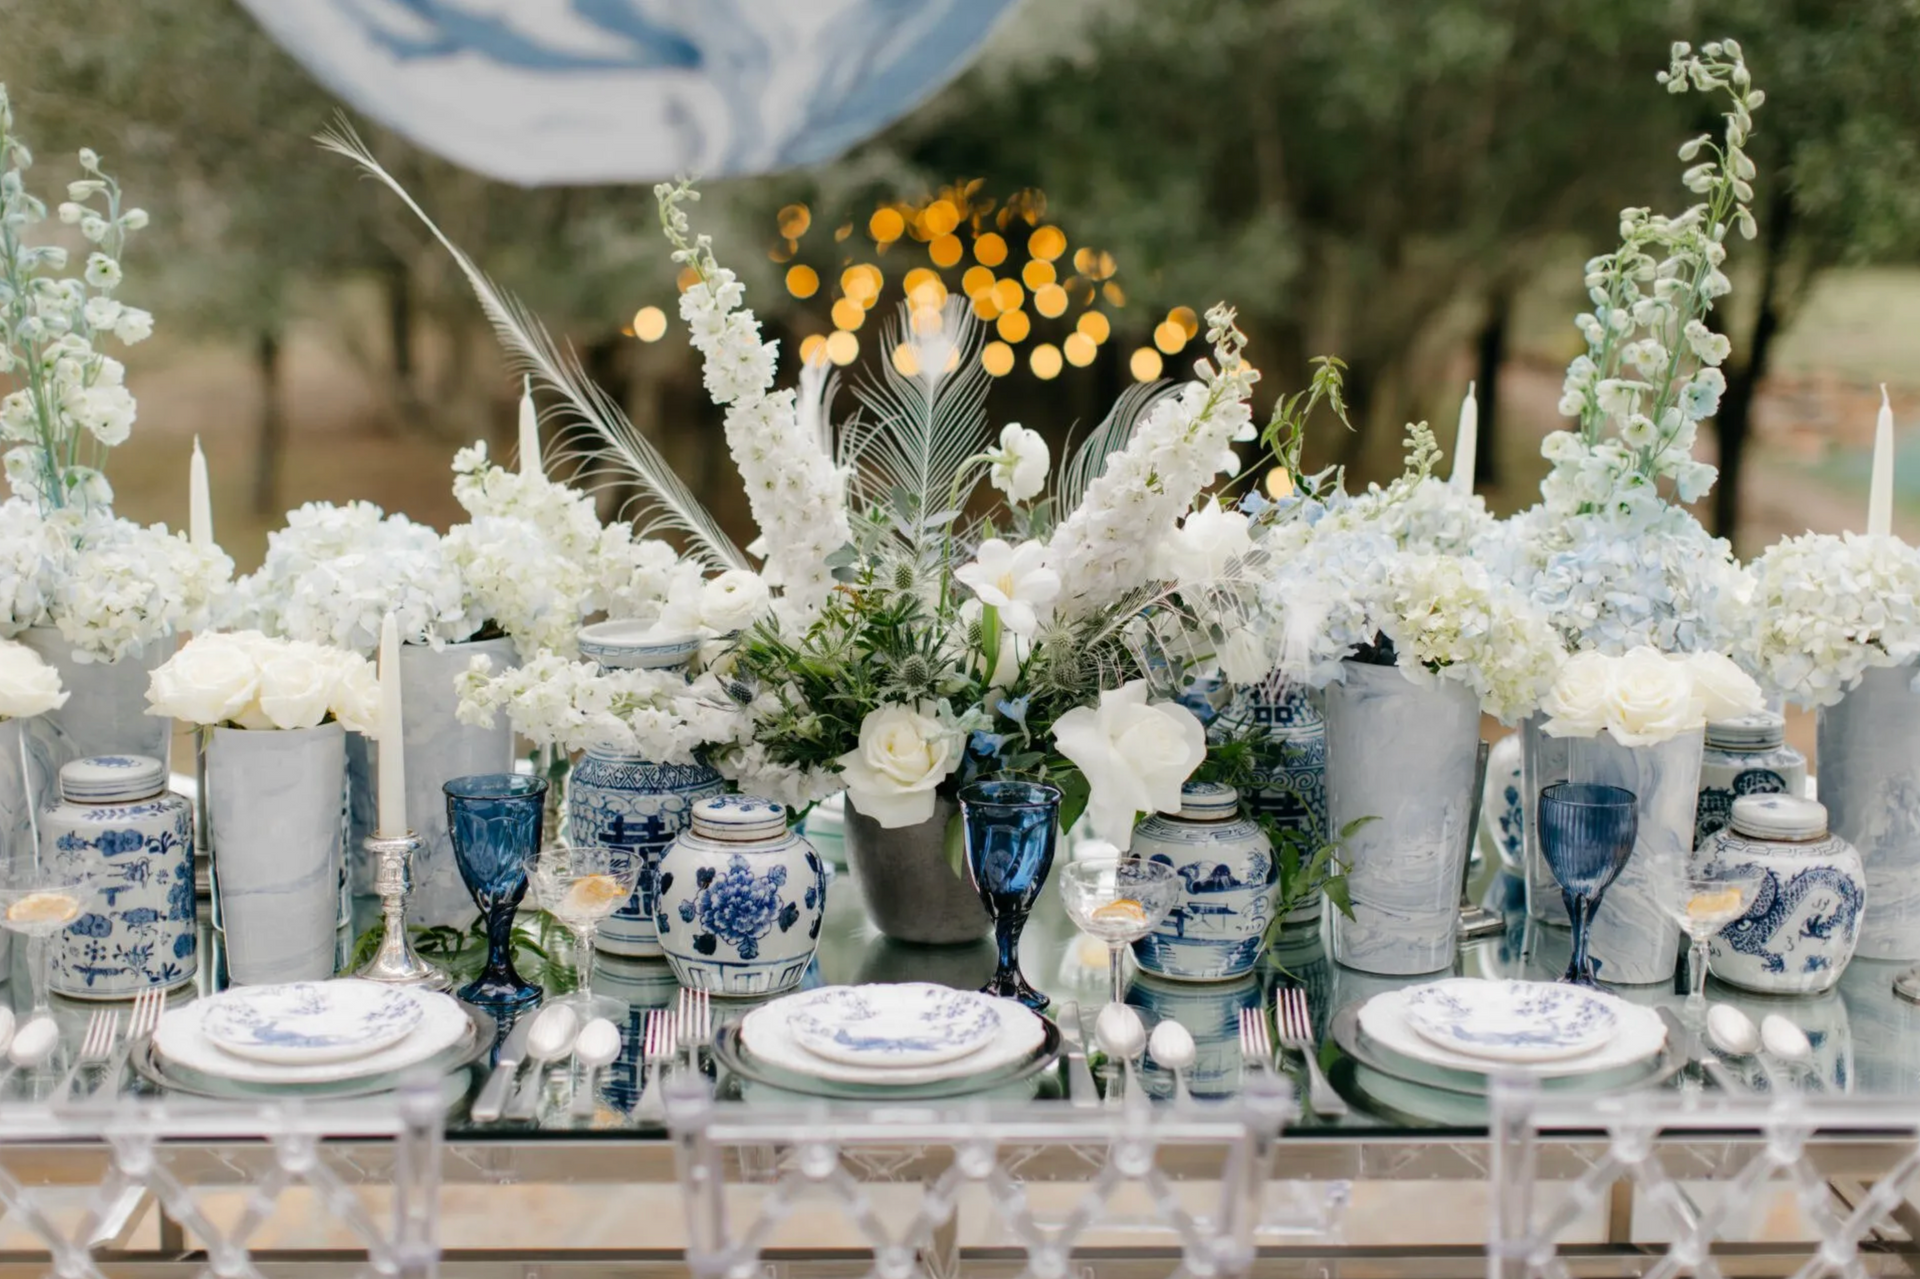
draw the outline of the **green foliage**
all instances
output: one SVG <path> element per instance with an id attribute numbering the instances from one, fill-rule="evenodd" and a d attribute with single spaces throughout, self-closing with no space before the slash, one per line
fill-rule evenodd
<path id="1" fill-rule="evenodd" d="M 1269 949 L 1278 944 L 1283 934 L 1287 914 L 1320 890 L 1347 919 L 1353 917 L 1347 877 L 1352 864 L 1345 854 L 1345 845 L 1358 831 L 1378 818 L 1366 815 L 1346 824 L 1330 841 L 1292 828 L 1278 828 L 1270 819 L 1259 818 L 1273 843 L 1279 871 L 1273 917 L 1263 943 Z"/>
<path id="2" fill-rule="evenodd" d="M 556 994 L 572 989 L 577 970 L 556 956 L 556 943 L 564 944 L 571 938 L 564 926 L 546 912 L 522 910 L 514 921 L 512 962 L 516 971 L 530 982 Z M 447 925 L 409 927 L 409 937 L 417 954 L 445 968 L 461 986 L 477 977 L 485 964 L 488 947 L 484 916 L 477 916 L 466 930 Z M 383 933 L 384 923 L 377 922 L 356 938 L 345 971 L 353 973 L 369 961 L 378 949 Z"/>

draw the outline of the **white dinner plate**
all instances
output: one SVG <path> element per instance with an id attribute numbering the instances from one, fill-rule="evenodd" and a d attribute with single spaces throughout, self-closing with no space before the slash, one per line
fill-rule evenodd
<path id="1" fill-rule="evenodd" d="M 1565 983 L 1460 977 L 1409 988 L 1405 1008 L 1407 1023 L 1430 1041 L 1449 1050 L 1499 1063 L 1524 1063 L 1556 1060 L 1590 1052 L 1618 1031 L 1620 999 L 1607 993 Z"/>
<path id="2" fill-rule="evenodd" d="M 971 1074 L 984 1074 L 1008 1066 L 1032 1052 L 1045 1038 L 1045 1024 L 1040 1017 L 1011 1000 L 999 1001 L 999 1031 L 984 1046 L 965 1056 L 933 1064 L 906 1067 L 864 1065 L 823 1058 L 808 1050 L 797 1038 L 788 1020 L 798 1003 L 814 992 L 804 992 L 774 1000 L 747 1013 L 740 1022 L 740 1037 L 746 1049 L 761 1060 L 788 1071 L 843 1083 L 872 1084 L 881 1087 L 931 1083 Z"/>
<path id="3" fill-rule="evenodd" d="M 363 980 L 349 979 L 236 987 L 205 998 L 200 1027 L 206 1038 L 228 1053 L 259 1061 L 280 1064 L 312 1064 L 345 1060 L 378 1051 L 404 1039 L 420 1022 L 423 1009 L 410 990 Z"/>
<path id="4" fill-rule="evenodd" d="M 1412 1027 L 1406 1018 L 1406 1003 L 1416 987 L 1384 992 L 1368 1000 L 1358 1011 L 1359 1030 L 1375 1047 L 1411 1060 L 1448 1069 L 1484 1075 L 1496 1069 L 1545 1078 L 1555 1078 L 1623 1069 L 1658 1054 L 1666 1042 L 1666 1027 L 1654 1009 L 1622 1001 L 1617 1009 L 1618 1031 L 1590 1052 L 1554 1060 L 1523 1063 L 1499 1063 L 1436 1045 Z"/>
<path id="5" fill-rule="evenodd" d="M 1007 1002 L 972 991 L 922 982 L 821 988 L 795 997 L 786 1022 L 796 1042 L 819 1057 L 838 1062 L 889 1069 L 937 1065 L 977 1052 L 999 1034 L 1001 1019 L 997 1005 Z"/>
<path id="6" fill-rule="evenodd" d="M 446 994 L 413 990 L 422 1012 L 418 1023 L 405 1038 L 373 1052 L 344 1060 L 290 1064 L 260 1061 L 228 1053 L 206 1035 L 202 1024 L 211 1000 L 200 1000 L 176 1006 L 163 1014 L 152 1039 L 160 1056 L 201 1074 L 256 1084 L 327 1083 L 409 1068 L 450 1049 L 472 1033 L 473 1022 L 457 1000 Z"/>

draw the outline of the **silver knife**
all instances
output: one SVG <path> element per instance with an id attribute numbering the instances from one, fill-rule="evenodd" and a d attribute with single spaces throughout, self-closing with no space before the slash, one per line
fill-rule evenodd
<path id="1" fill-rule="evenodd" d="M 511 1028 L 499 1051 L 495 1066 L 470 1109 L 470 1118 L 476 1122 L 492 1122 L 500 1119 L 519 1070 L 527 1055 L 527 1045 L 537 1010 L 528 1009 Z"/>
<path id="2" fill-rule="evenodd" d="M 1086 1052 L 1087 1033 L 1083 1014 L 1077 1002 L 1070 1002 L 1062 1006 L 1057 1023 L 1060 1027 L 1067 1061 L 1069 1098 L 1073 1106 L 1089 1108 L 1100 1105 L 1099 1094 L 1089 1067 Z"/>

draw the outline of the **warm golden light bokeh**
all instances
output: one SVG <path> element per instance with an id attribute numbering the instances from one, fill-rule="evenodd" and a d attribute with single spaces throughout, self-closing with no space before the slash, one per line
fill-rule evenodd
<path id="1" fill-rule="evenodd" d="M 1132 355 L 1129 362 L 1129 371 L 1135 380 L 1143 383 L 1157 380 L 1161 375 L 1165 365 L 1159 352 L 1150 347 L 1140 347 Z"/>
<path id="2" fill-rule="evenodd" d="M 831 317 L 836 327 L 842 330 L 851 330 L 858 329 L 864 321 L 865 310 L 858 301 L 851 297 L 843 297 L 835 302 L 831 309 Z"/>
<path id="3" fill-rule="evenodd" d="M 994 232 L 985 232 L 974 241 L 973 249 L 975 260 L 985 267 L 997 267 L 1004 262 L 1008 254 L 1008 247 L 1003 237 Z"/>
<path id="4" fill-rule="evenodd" d="M 1076 331 L 1064 340 L 1062 347 L 1066 360 L 1076 367 L 1085 367 L 1091 364 L 1097 355 L 1098 345 L 1083 332 Z"/>
<path id="5" fill-rule="evenodd" d="M 1024 341 L 1030 333 L 1031 325 L 1030 317 L 1023 311 L 1017 310 L 1001 312 L 996 321 L 996 330 L 1000 338 L 1011 343 L 1018 343 Z"/>
<path id="6" fill-rule="evenodd" d="M 905 232 L 905 223 L 903 217 L 895 208 L 883 207 L 874 212 L 868 223 L 869 234 L 877 243 L 886 244 L 898 239 Z"/>
<path id="7" fill-rule="evenodd" d="M 976 265 L 967 269 L 961 280 L 961 291 L 970 298 L 977 298 L 982 294 L 992 289 L 994 282 L 993 272 L 985 266 Z"/>
<path id="8" fill-rule="evenodd" d="M 1056 318 L 1064 314 L 1069 304 L 1069 300 L 1065 290 L 1058 283 L 1047 283 L 1036 290 L 1034 294 L 1034 307 L 1043 317 Z"/>
<path id="9" fill-rule="evenodd" d="M 666 332 L 668 321 L 666 314 L 660 307 L 649 305 L 639 309 L 633 318 L 632 329 L 635 336 L 645 342 L 653 342 L 659 340 Z"/>
<path id="10" fill-rule="evenodd" d="M 1015 363 L 1015 355 L 1011 347 L 1005 343 L 997 340 L 986 343 L 981 350 L 980 358 L 983 367 L 991 376 L 998 377 L 1005 376 L 1013 370 Z"/>
<path id="11" fill-rule="evenodd" d="M 1056 226 L 1049 225 L 1036 228 L 1028 242 L 1028 251 L 1032 257 L 1050 262 L 1066 251 L 1067 243 L 1064 233 Z"/>
<path id="12" fill-rule="evenodd" d="M 1169 355 L 1176 354 L 1185 346 L 1188 340 L 1188 335 L 1184 327 L 1174 320 L 1169 319 L 1156 326 L 1153 333 L 1154 344 L 1163 352 Z"/>
<path id="13" fill-rule="evenodd" d="M 964 250 L 960 239 L 955 235 L 948 233 L 938 237 L 929 245 L 929 256 L 936 265 L 945 268 L 957 265 L 963 255 Z"/>
<path id="14" fill-rule="evenodd" d="M 802 363 L 810 363 L 823 354 L 827 339 L 825 335 L 819 334 L 812 334 L 803 339 L 800 344 L 799 351 Z"/>
<path id="15" fill-rule="evenodd" d="M 811 212 L 805 204 L 791 204 L 780 209 L 776 217 L 776 221 L 781 235 L 790 240 L 797 239 L 806 233 L 811 224 Z"/>
<path id="16" fill-rule="evenodd" d="M 786 287 L 792 296 L 802 299 L 811 297 L 818 291 L 819 279 L 817 272 L 811 267 L 801 264 L 789 267 L 785 279 Z"/>
<path id="17" fill-rule="evenodd" d="M 859 352 L 859 341 L 853 333 L 843 329 L 835 332 L 826 339 L 825 349 L 828 357 L 836 366 L 845 366 L 853 362 Z"/>
<path id="18" fill-rule="evenodd" d="M 1059 349 L 1050 343 L 1042 343 L 1033 348 L 1029 357 L 1029 366 L 1034 375 L 1042 380 L 1051 380 L 1059 375 L 1063 366 L 1062 356 Z"/>
<path id="19" fill-rule="evenodd" d="M 995 283 L 992 292 L 995 303 L 1003 311 L 1015 311 L 1024 304 L 1025 292 L 1018 281 L 1010 278 L 1002 278 Z"/>
<path id="20" fill-rule="evenodd" d="M 1105 314 L 1097 311 L 1086 311 L 1076 320 L 1076 329 L 1097 344 L 1106 342 L 1111 334 L 1111 325 Z"/>
<path id="21" fill-rule="evenodd" d="M 1185 306 L 1178 306 L 1170 310 L 1167 318 L 1169 322 L 1179 325 L 1189 341 L 1195 338 L 1199 332 L 1199 318 L 1192 308 Z"/>
<path id="22" fill-rule="evenodd" d="M 1021 272 L 1021 278 L 1029 289 L 1036 290 L 1055 282 L 1056 272 L 1051 262 L 1036 259 L 1026 263 Z"/>

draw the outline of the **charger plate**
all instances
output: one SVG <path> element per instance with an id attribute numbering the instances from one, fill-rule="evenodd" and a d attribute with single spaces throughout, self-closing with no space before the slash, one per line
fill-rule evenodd
<path id="1" fill-rule="evenodd" d="M 994 1068 L 912 1084 L 882 1084 L 843 1081 L 783 1068 L 759 1057 L 743 1044 L 740 1025 L 721 1026 L 713 1041 L 714 1059 L 726 1072 L 746 1081 L 793 1094 L 838 1100 L 928 1100 L 966 1096 L 1000 1089 L 1029 1080 L 1055 1063 L 1062 1047 L 1060 1030 L 1049 1018 L 1037 1017 L 1043 1028 L 1038 1042 L 1015 1059 Z"/>
<path id="2" fill-rule="evenodd" d="M 1618 1034 L 1624 1003 L 1615 995 L 1566 983 L 1463 977 L 1432 982 L 1408 989 L 1402 1009 L 1405 1022 L 1426 1039 L 1451 1052 L 1501 1063 L 1533 1063 L 1588 1055 Z"/>
<path id="3" fill-rule="evenodd" d="M 1408 987 L 1381 993 L 1364 1002 L 1357 1010 L 1360 1035 L 1367 1044 L 1399 1060 L 1481 1078 L 1496 1070 L 1544 1080 L 1562 1076 L 1580 1077 L 1622 1069 L 1655 1057 L 1667 1043 L 1667 1029 L 1655 1009 L 1620 1000 L 1616 1005 L 1617 1029 L 1614 1035 L 1586 1054 L 1546 1061 L 1496 1063 L 1471 1053 L 1462 1053 L 1432 1042 L 1411 1025 L 1406 1014 L 1409 1002 L 1422 987 Z"/>

